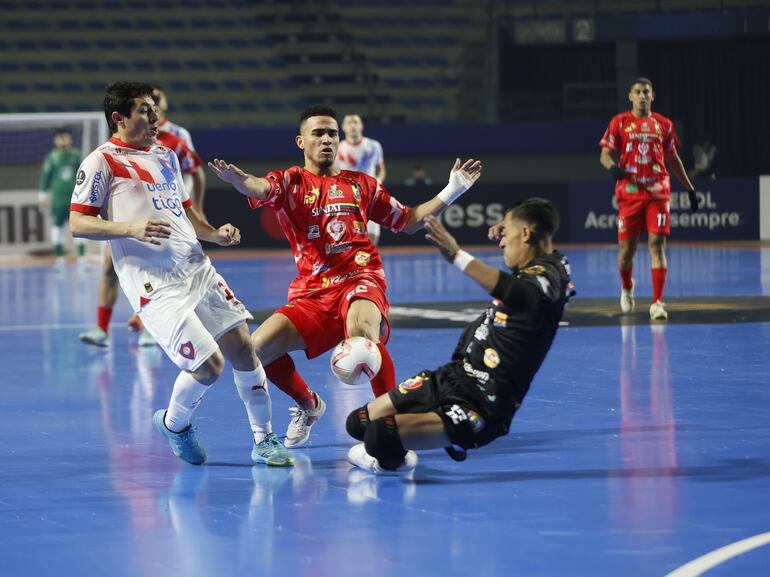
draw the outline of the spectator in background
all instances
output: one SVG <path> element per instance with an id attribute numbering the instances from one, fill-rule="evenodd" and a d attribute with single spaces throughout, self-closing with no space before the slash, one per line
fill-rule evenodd
<path id="1" fill-rule="evenodd" d="M 65 230 L 69 220 L 70 202 L 72 191 L 75 186 L 77 170 L 82 158 L 80 150 L 72 147 L 72 138 L 70 132 L 67 128 L 60 128 L 55 131 L 53 139 L 54 148 L 49 152 L 44 161 L 39 186 L 40 194 L 39 198 L 41 209 L 46 208 L 50 209 L 52 218 L 51 239 L 54 245 L 57 266 L 64 265 L 64 253 L 63 242 Z M 86 246 L 86 240 L 78 237 L 75 241 L 79 261 L 84 258 Z"/>
<path id="2" fill-rule="evenodd" d="M 694 144 L 693 151 L 694 166 L 689 174 L 690 180 L 700 176 L 705 176 L 714 179 L 716 178 L 715 171 L 715 159 L 717 152 L 717 147 L 707 140 L 705 140 L 701 143 Z"/>
<path id="3" fill-rule="evenodd" d="M 405 180 L 404 184 L 407 186 L 428 186 L 432 185 L 432 179 L 428 176 L 424 167 L 418 164 L 413 166 L 411 175 Z"/>

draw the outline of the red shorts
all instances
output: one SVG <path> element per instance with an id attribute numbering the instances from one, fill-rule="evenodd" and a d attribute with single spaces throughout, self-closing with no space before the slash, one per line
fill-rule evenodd
<path id="1" fill-rule="evenodd" d="M 276 310 L 288 318 L 300 333 L 306 345 L 306 357 L 312 359 L 333 348 L 347 336 L 346 319 L 350 305 L 354 300 L 365 299 L 373 302 L 379 310 L 383 320 L 380 331 L 380 341 L 386 344 L 389 338 L 390 328 L 387 318 L 389 304 L 385 291 L 385 286 L 378 278 L 357 278 L 334 288 L 320 290 L 299 298 Z"/>
<path id="2" fill-rule="evenodd" d="M 665 199 L 658 200 L 654 199 L 628 201 L 624 200 L 619 202 L 618 229 L 618 240 L 626 240 L 637 237 L 645 231 L 659 235 L 670 236 L 670 205 L 669 200 Z"/>

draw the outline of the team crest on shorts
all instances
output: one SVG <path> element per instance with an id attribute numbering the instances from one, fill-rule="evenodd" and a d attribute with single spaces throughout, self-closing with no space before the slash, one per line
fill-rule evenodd
<path id="1" fill-rule="evenodd" d="M 483 361 L 486 366 L 493 369 L 498 366 L 500 362 L 500 358 L 498 353 L 495 349 L 491 348 L 487 348 L 484 353 Z"/>
<path id="2" fill-rule="evenodd" d="M 472 410 L 469 410 L 467 413 L 469 422 L 474 434 L 478 434 L 485 426 L 485 422 L 483 418 L 479 414 Z"/>
<path id="3" fill-rule="evenodd" d="M 193 345 L 191 341 L 186 342 L 181 344 L 178 351 L 180 355 L 189 360 L 193 360 L 195 357 L 195 350 Z"/>
<path id="4" fill-rule="evenodd" d="M 399 384 L 398 387 L 400 393 L 405 395 L 409 391 L 415 390 L 421 387 L 424 381 L 423 377 L 417 376 L 406 380 Z"/>

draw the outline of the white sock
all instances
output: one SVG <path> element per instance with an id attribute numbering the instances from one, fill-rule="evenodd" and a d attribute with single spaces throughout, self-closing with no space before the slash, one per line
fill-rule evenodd
<path id="1" fill-rule="evenodd" d="M 209 385 L 205 385 L 200 383 L 193 378 L 189 372 L 181 371 L 174 384 L 171 397 L 165 418 L 165 424 L 168 429 L 174 432 L 181 432 L 189 427 L 191 415 L 200 403 L 204 395 L 209 390 Z"/>
<path id="2" fill-rule="evenodd" d="M 271 418 L 271 401 L 264 369 L 261 364 L 256 369 L 249 371 L 240 371 L 233 368 L 234 381 L 240 397 L 245 405 L 256 444 L 260 442 L 272 431 Z"/>

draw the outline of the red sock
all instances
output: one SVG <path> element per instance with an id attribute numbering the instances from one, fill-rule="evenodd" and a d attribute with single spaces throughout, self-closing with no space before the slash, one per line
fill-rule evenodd
<path id="1" fill-rule="evenodd" d="M 667 272 L 667 268 L 651 268 L 653 291 L 652 301 L 656 302 L 663 299 L 663 293 L 665 285 Z"/>
<path id="2" fill-rule="evenodd" d="M 395 370 L 393 361 L 383 343 L 376 343 L 381 354 L 382 360 L 381 366 L 379 371 L 371 381 L 371 388 L 376 398 L 386 393 L 395 387 Z"/>
<path id="3" fill-rule="evenodd" d="M 626 290 L 630 290 L 632 287 L 632 273 L 633 267 L 626 270 L 619 269 L 621 280 L 622 289 Z"/>
<path id="4" fill-rule="evenodd" d="M 291 397 L 296 402 L 304 406 L 310 405 L 310 408 L 315 408 L 315 397 L 305 381 L 297 371 L 293 359 L 287 354 L 285 354 L 265 367 L 266 374 L 270 381 L 274 383 L 279 389 Z"/>
<path id="5" fill-rule="evenodd" d="M 109 333 L 109 326 L 113 310 L 112 307 L 99 306 L 97 310 L 97 324 L 105 333 Z"/>

